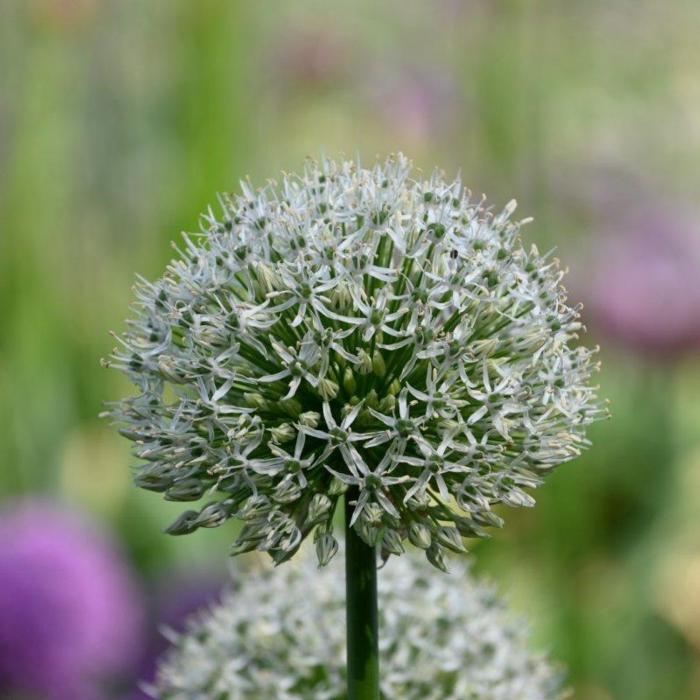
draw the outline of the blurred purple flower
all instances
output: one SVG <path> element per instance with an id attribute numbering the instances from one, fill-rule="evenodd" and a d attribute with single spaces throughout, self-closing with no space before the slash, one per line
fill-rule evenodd
<path id="1" fill-rule="evenodd" d="M 28 501 L 0 511 L 0 697 L 13 692 L 54 700 L 94 700 L 105 697 L 101 687 L 126 673 L 138 654 L 142 609 L 139 591 L 127 566 L 108 539 L 98 532 L 95 525 L 48 502 Z"/>
<path id="2" fill-rule="evenodd" d="M 679 356 L 700 349 L 700 231 L 695 220 L 688 215 L 669 210 L 654 210 L 626 218 L 608 232 L 604 240 L 593 247 L 594 256 L 590 279 L 581 289 L 588 318 L 610 337 L 644 354 L 666 359 Z"/>
<path id="3" fill-rule="evenodd" d="M 134 683 L 134 690 L 122 700 L 146 700 L 150 697 L 138 688 L 138 683 L 147 683 L 154 680 L 157 662 L 160 656 L 169 648 L 170 644 L 163 633 L 163 628 L 168 628 L 178 632 L 184 631 L 186 620 L 196 611 L 205 609 L 208 605 L 218 602 L 221 591 L 227 578 L 223 572 L 219 573 L 214 571 L 204 570 L 186 574 L 177 572 L 164 577 L 154 588 L 149 597 L 151 601 L 148 629 L 146 636 L 146 642 L 138 668 L 138 682 Z"/>
<path id="4" fill-rule="evenodd" d="M 73 29 L 78 28 L 89 22 L 94 16 L 98 7 L 98 0 L 33 0 L 27 4 L 29 10 L 37 21 L 57 29 Z"/>
<path id="5" fill-rule="evenodd" d="M 276 79 L 280 79 L 284 89 L 292 93 L 300 89 L 315 90 L 337 85 L 348 73 L 349 59 L 349 50 L 344 40 L 337 31 L 327 26 L 291 27 L 271 54 L 271 73 Z"/>
<path id="6" fill-rule="evenodd" d="M 448 77 L 437 69 L 429 75 L 407 70 L 398 71 L 394 74 L 388 74 L 371 86 L 371 101 L 377 113 L 396 138 L 403 139 L 417 145 L 422 145 L 452 129 L 456 121 L 457 101 L 457 90 Z"/>

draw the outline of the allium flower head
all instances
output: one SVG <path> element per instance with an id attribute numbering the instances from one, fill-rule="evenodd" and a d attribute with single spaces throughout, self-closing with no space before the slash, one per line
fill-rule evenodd
<path id="1" fill-rule="evenodd" d="M 538 485 L 546 472 L 577 455 L 586 444 L 584 427 L 603 414 L 588 383 L 593 367 L 590 350 L 572 346 L 580 327 L 577 310 L 567 306 L 556 261 L 521 246 L 518 223 L 509 222 L 514 202 L 497 215 L 471 199 L 458 180 L 447 182 L 437 171 L 429 179 L 412 179 L 410 163 L 400 155 L 367 170 L 352 162 L 323 161 L 256 192 L 244 183 L 241 195 L 221 197 L 221 216 L 205 215 L 200 236 L 185 236 L 180 256 L 158 282 L 139 281 L 137 312 L 111 361 L 136 383 L 140 392 L 110 410 L 142 461 L 135 482 L 174 501 L 208 500 L 203 507 L 186 511 L 168 530 L 175 535 L 218 525 L 235 516 L 246 522 L 233 551 L 267 550 L 277 562 L 288 559 L 312 530 L 322 564 L 336 552 L 332 521 L 340 494 L 352 488 L 352 525 L 366 542 L 398 555 L 407 539 L 425 549 L 431 562 L 443 567 L 443 548 L 462 550 L 462 536 L 482 535 L 484 526 L 501 525 L 492 505 L 530 506 L 534 500 L 523 490 Z"/>
<path id="2" fill-rule="evenodd" d="M 343 700 L 346 696 L 345 673 L 345 594 L 343 577 L 331 566 L 319 572 L 312 557 L 303 555 L 280 571 L 259 570 L 247 574 L 220 605 L 194 619 L 186 635 L 172 635 L 174 647 L 161 664 L 153 692 L 158 700 L 197 700 L 208 696 L 252 700 Z M 529 648 L 528 630 L 523 623 L 511 616 L 490 585 L 474 580 L 465 566 L 457 564 L 452 576 L 434 576 L 424 562 L 409 555 L 388 562 L 379 580 L 382 680 L 382 697 L 388 700 L 554 700 L 563 697 L 560 672 Z"/>
<path id="3" fill-rule="evenodd" d="M 137 652 L 142 620 L 142 600 L 135 582 L 127 566 L 108 541 L 94 532 L 94 527 L 53 505 L 39 501 L 29 501 L 0 512 L 0 697 L 12 697 L 13 693 L 50 700 L 84 700 L 105 697 L 98 688 L 130 670 Z"/>

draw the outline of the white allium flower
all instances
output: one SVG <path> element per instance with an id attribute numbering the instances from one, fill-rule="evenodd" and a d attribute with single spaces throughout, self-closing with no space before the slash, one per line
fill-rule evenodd
<path id="1" fill-rule="evenodd" d="M 343 575 L 333 565 L 319 571 L 312 557 L 303 554 L 293 563 L 273 573 L 268 569 L 246 572 L 218 606 L 192 619 L 185 635 L 172 635 L 174 646 L 161 663 L 152 693 L 160 700 L 201 700 L 205 698 L 226 698 L 230 700 L 343 700 L 346 696 L 345 667 L 345 593 Z M 381 693 L 386 700 L 552 700 L 563 698 L 561 671 L 529 648 L 529 632 L 523 622 L 511 616 L 491 585 L 475 580 L 460 562 L 451 575 L 435 577 L 424 562 L 409 555 L 389 561 L 379 576 L 380 620 Z"/>
<path id="2" fill-rule="evenodd" d="M 483 536 L 485 526 L 502 524 L 492 505 L 531 506 L 534 500 L 524 490 L 538 485 L 548 471 L 578 455 L 587 444 L 584 427 L 604 414 L 588 381 L 594 368 L 591 351 L 574 345 L 580 328 L 577 309 L 567 306 L 557 261 L 521 244 L 518 224 L 509 221 L 515 202 L 496 215 L 466 192 L 458 179 L 448 183 L 438 171 L 427 179 L 411 174 L 410 162 L 400 155 L 367 170 L 352 162 L 321 161 L 256 192 L 243 182 L 241 195 L 221 197 L 221 216 L 204 215 L 201 235 L 185 237 L 181 253 L 158 282 L 138 281 L 136 313 L 110 363 L 126 372 L 140 392 L 110 409 L 141 460 L 135 482 L 174 501 L 208 500 L 202 508 L 186 511 L 168 530 L 176 535 L 219 525 L 234 516 L 246 522 L 233 551 L 266 550 L 278 562 L 289 558 L 313 529 L 320 562 L 325 563 L 337 550 L 332 523 L 339 496 L 351 488 L 353 526 L 364 541 L 399 555 L 407 538 L 425 550 L 430 561 L 443 568 L 443 548 L 462 550 L 462 536 Z"/>

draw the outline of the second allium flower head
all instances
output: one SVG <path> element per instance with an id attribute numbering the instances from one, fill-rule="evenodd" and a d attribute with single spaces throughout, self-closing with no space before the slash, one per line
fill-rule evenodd
<path id="1" fill-rule="evenodd" d="M 208 698 L 259 700 L 347 700 L 345 658 L 345 590 L 343 578 L 333 564 L 320 572 L 304 547 L 297 558 L 281 571 L 253 570 L 239 576 L 220 604 L 191 618 L 185 634 L 168 634 L 174 644 L 160 663 L 156 680 L 148 692 L 158 700 L 202 700 Z M 381 697 L 385 700 L 563 700 L 569 695 L 563 688 L 562 670 L 532 649 L 528 626 L 508 609 L 491 584 L 475 578 L 464 564 L 457 563 L 451 576 L 435 576 L 426 564 L 409 555 L 386 564 L 379 581 L 382 668 Z"/>
<path id="2" fill-rule="evenodd" d="M 168 530 L 176 535 L 219 525 L 234 516 L 246 522 L 233 551 L 265 550 L 278 562 L 288 559 L 313 530 L 320 562 L 325 564 L 337 550 L 332 523 L 339 496 L 352 488 L 354 528 L 367 543 L 399 555 L 406 539 L 425 550 L 430 562 L 443 568 L 443 549 L 462 550 L 462 536 L 482 536 L 485 526 L 502 524 L 492 505 L 530 506 L 534 501 L 523 489 L 538 486 L 544 473 L 578 455 L 586 443 L 584 427 L 604 414 L 588 381 L 594 368 L 590 351 L 573 345 L 580 327 L 577 309 L 567 306 L 557 261 L 521 246 L 518 223 L 509 222 L 513 202 L 497 215 L 471 199 L 458 180 L 447 183 L 437 171 L 428 180 L 411 178 L 411 162 L 399 155 L 368 170 L 351 161 L 309 163 L 303 173 L 255 192 L 244 183 L 242 195 L 221 197 L 222 217 L 204 216 L 202 235 L 185 237 L 181 254 L 158 282 L 139 281 L 137 312 L 110 363 L 126 371 L 140 392 L 110 409 L 141 460 L 136 483 L 177 502 L 213 498 L 198 510 L 187 510 Z"/>

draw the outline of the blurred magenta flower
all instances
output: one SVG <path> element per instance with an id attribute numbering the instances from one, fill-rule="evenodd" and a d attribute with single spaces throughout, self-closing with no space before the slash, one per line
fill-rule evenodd
<path id="1" fill-rule="evenodd" d="M 678 211 L 658 209 L 637 214 L 622 220 L 607 233 L 604 240 L 596 244 L 590 280 L 582 288 L 582 297 L 586 303 L 586 315 L 603 332 L 615 340 L 644 354 L 665 359 L 690 353 L 700 348 L 700 232 L 693 218 Z"/>
<path id="2" fill-rule="evenodd" d="M 136 660 L 141 638 L 142 609 L 140 592 L 128 567 L 112 544 L 94 524 L 49 502 L 29 501 L 0 510 L 0 697 L 18 695 L 57 700 L 91 700 L 106 697 L 101 688 L 125 675 Z"/>
<path id="3" fill-rule="evenodd" d="M 32 0 L 27 3 L 25 8 L 36 21 L 53 29 L 71 30 L 79 28 L 88 23 L 94 18 L 99 6 L 98 0 Z"/>
<path id="4" fill-rule="evenodd" d="M 169 646 L 169 642 L 163 632 L 165 628 L 178 633 L 184 633 L 186 620 L 195 613 L 219 602 L 221 591 L 227 579 L 223 572 L 211 570 L 203 570 L 195 572 L 170 572 L 154 585 L 149 595 L 149 611 L 145 643 L 138 667 L 138 682 L 133 683 L 132 692 L 127 694 L 122 700 L 146 700 L 150 697 L 138 687 L 139 683 L 149 683 L 154 681 L 157 661 Z"/>
<path id="5" fill-rule="evenodd" d="M 292 93 L 299 90 L 319 90 L 329 87 L 335 87 L 347 76 L 350 63 L 350 51 L 339 31 L 335 28 L 324 25 L 310 26 L 306 23 L 303 27 L 295 26 L 288 30 L 271 52 L 271 73 L 281 84 L 285 91 Z"/>
<path id="6" fill-rule="evenodd" d="M 451 76 L 436 67 L 434 71 L 425 74 L 400 67 L 394 72 L 385 74 L 374 81 L 371 87 L 371 105 L 390 131 L 400 140 L 405 140 L 416 146 L 424 145 L 436 136 L 451 132 L 457 123 L 458 105 L 458 96 L 456 86 L 452 83 Z"/>

